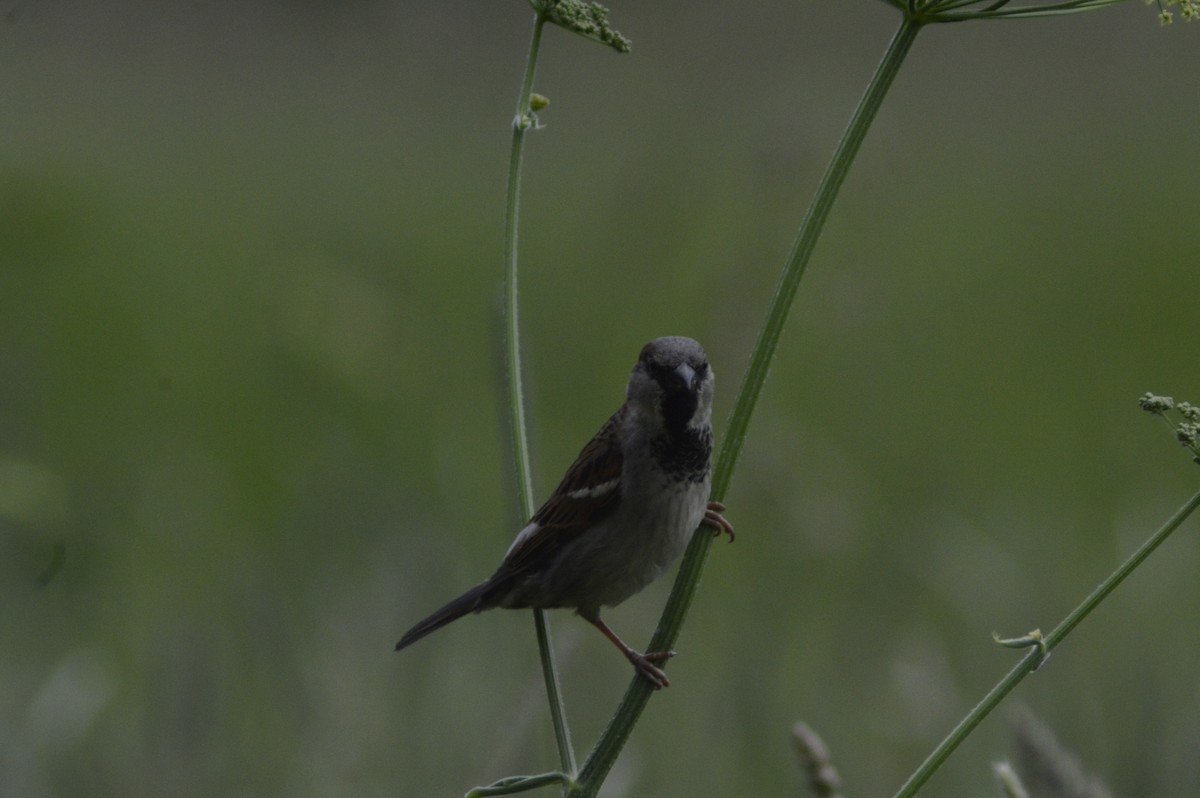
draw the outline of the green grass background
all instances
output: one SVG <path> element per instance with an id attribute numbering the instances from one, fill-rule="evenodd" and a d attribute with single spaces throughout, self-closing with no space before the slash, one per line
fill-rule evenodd
<path id="1" fill-rule="evenodd" d="M 503 611 L 464 620 L 400 655 L 389 650 L 408 625 L 491 572 L 518 527 L 500 387 L 501 224 L 510 125 L 532 14 L 523 2 L 125 3 L 5 2 L 0 9 L 0 795 L 22 796 L 452 796 L 505 775 L 552 769 L 556 763 L 529 614 Z M 1016 658 L 989 638 L 1053 625 L 1197 488 L 1197 469 L 1134 400 L 1146 389 L 1200 402 L 1196 288 L 1200 27 L 1159 28 L 1153 9 L 1133 3 L 1072 19 L 931 27 L 920 35 L 854 166 L 801 289 L 727 500 L 738 542 L 716 547 L 670 671 L 673 687 L 654 698 L 608 783 L 606 796 L 778 796 L 803 794 L 787 730 L 802 718 L 826 737 L 852 796 L 888 795 Z M 540 499 L 618 402 L 639 346 L 658 334 L 690 334 L 705 343 L 718 377 L 718 436 L 787 247 L 828 157 L 897 20 L 881 2 L 770 2 L 755 5 L 672 1 L 613 9 L 635 51 L 623 57 L 554 29 L 547 32 L 536 90 L 552 99 L 529 143 L 522 231 L 522 302 L 535 475 Z M 1191 520 L 1010 699 L 1031 708 L 1121 796 L 1180 796 L 1200 793 L 1200 545 Z M 551 614 L 575 743 L 584 755 L 623 692 L 631 671 L 601 636 L 567 613 Z M 994 795 L 988 764 L 1011 750 L 1003 710 L 970 739 L 925 791 L 929 796 Z M 644 645 L 667 593 L 664 582 L 606 616 L 629 642 Z M 65 566 L 45 588 L 36 584 L 61 540 Z"/>

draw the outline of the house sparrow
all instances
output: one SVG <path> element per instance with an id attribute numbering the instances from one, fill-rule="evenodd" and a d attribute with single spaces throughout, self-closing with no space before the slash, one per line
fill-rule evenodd
<path id="1" fill-rule="evenodd" d="M 733 527 L 721 516 L 724 506 L 708 500 L 711 480 L 713 374 L 701 344 L 687 337 L 662 337 L 645 345 L 629 378 L 625 402 L 580 453 L 553 494 L 515 538 L 495 574 L 411 628 L 396 645 L 397 651 L 464 615 L 494 608 L 573 608 L 612 641 L 656 690 L 670 684 L 664 672 L 654 664 L 675 655 L 672 651 L 641 654 L 624 643 L 600 618 L 600 608 L 618 605 L 660 577 L 686 546 L 693 532 L 701 523 L 734 537 Z"/>

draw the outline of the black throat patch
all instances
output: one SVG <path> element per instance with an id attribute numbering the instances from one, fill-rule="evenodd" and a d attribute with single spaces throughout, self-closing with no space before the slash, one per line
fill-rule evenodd
<path id="1" fill-rule="evenodd" d="M 685 428 L 679 429 L 669 429 L 667 433 L 656 437 L 651 444 L 652 453 L 659 466 L 677 482 L 701 483 L 709 475 L 712 444 L 712 429 L 708 427 L 701 430 Z"/>
<path id="2" fill-rule="evenodd" d="M 683 432 L 695 413 L 698 406 L 699 398 L 695 391 L 685 390 L 673 390 L 667 389 L 661 400 L 660 408 L 665 424 L 673 436 Z"/>

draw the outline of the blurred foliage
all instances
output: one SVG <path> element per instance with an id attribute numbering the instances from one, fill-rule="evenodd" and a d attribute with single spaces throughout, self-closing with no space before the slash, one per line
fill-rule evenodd
<path id="1" fill-rule="evenodd" d="M 462 621 L 400 656 L 389 651 L 403 628 L 491 571 L 517 527 L 499 397 L 499 283 L 507 131 L 529 29 L 523 3 L 44 4 L 0 5 L 0 664 L 0 795 L 452 796 L 506 774 L 547 770 L 555 760 L 528 614 L 502 611 Z M 1135 402 L 1147 390 L 1197 400 L 1194 212 L 1200 167 L 1178 144 L 1195 140 L 1200 108 L 1177 77 L 1195 74 L 1200 56 L 1187 25 L 1162 30 L 1140 2 L 1078 19 L 929 28 L 919 39 L 854 167 L 808 273 L 728 500 L 738 543 L 716 548 L 671 669 L 673 687 L 654 699 L 608 785 L 608 795 L 795 795 L 801 788 L 787 732 L 802 717 L 827 741 L 850 795 L 889 794 L 1014 659 L 990 638 L 1052 625 L 1195 489 L 1196 470 Z M 727 412 L 772 283 L 827 156 L 896 21 L 884 3 L 638 4 L 614 10 L 636 47 L 625 57 L 548 32 L 537 91 L 551 98 L 526 166 L 522 281 L 536 478 L 543 494 L 617 403 L 639 345 L 662 333 L 690 334 L 707 345 Z M 1197 534 L 1191 521 L 1017 693 L 1116 795 L 1200 793 L 1200 660 Z M 576 746 L 586 752 L 624 688 L 630 671 L 599 635 L 565 613 L 552 615 Z M 1009 749 L 1004 723 L 988 722 L 931 782 L 929 796 L 987 793 L 990 761 Z M 648 639 L 667 587 L 659 584 L 607 616 L 627 640 Z"/>

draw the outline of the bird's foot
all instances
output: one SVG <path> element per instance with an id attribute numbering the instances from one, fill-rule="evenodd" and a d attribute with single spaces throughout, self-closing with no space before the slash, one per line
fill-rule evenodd
<path id="1" fill-rule="evenodd" d="M 675 651 L 656 652 L 649 652 L 644 655 L 632 650 L 626 655 L 638 672 L 649 681 L 654 690 L 658 690 L 671 685 L 664 671 L 652 663 L 665 661 L 676 655 Z"/>
<path id="2" fill-rule="evenodd" d="M 714 528 L 714 536 L 718 536 L 723 533 L 727 534 L 731 543 L 735 538 L 735 532 L 732 524 L 723 517 L 722 513 L 726 508 L 722 503 L 714 501 L 709 501 L 701 524 Z"/>

